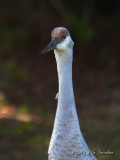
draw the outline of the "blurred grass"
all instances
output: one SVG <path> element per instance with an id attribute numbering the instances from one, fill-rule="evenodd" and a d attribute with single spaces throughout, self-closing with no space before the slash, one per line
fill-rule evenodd
<path id="1" fill-rule="evenodd" d="M 36 108 L 36 113 L 41 118 L 37 121 L 24 122 L 14 119 L 8 119 L 4 118 L 0 120 L 0 160 L 6 160 L 8 159 L 13 160 L 36 159 L 36 160 L 40 159 L 47 160 L 47 152 L 50 139 L 52 131 L 54 117 L 52 113 L 48 110 L 41 108 Z M 109 155 L 105 156 L 98 156 L 98 160 L 104 160 L 102 159 L 110 160 L 114 159 L 114 156 L 119 160 L 120 140 L 119 136 L 120 130 L 119 123 L 120 107 L 116 107 L 120 104 L 118 100 L 115 100 L 116 96 L 111 101 L 112 103 L 105 102 L 101 102 L 101 97 L 105 98 L 106 92 L 103 96 L 102 94 L 100 99 L 94 99 L 94 94 L 87 91 L 87 95 L 82 94 L 82 99 L 79 112 L 78 103 L 77 106 L 80 122 L 82 132 L 91 150 L 95 150 L 97 153 L 99 150 L 104 151 L 110 151 L 114 152 L 114 155 Z M 32 117 L 32 112 L 30 112 L 28 104 L 24 104 L 19 106 L 19 107 L 14 114 L 31 114 Z M 109 93 L 116 94 L 116 90 L 114 91 L 110 90 Z M 117 91 L 118 97 L 119 97 L 120 92 Z M 7 102 L 2 104 L 7 105 Z M 87 115 L 86 112 L 90 112 Z M 92 98 L 89 97 L 93 96 Z"/>
<path id="2" fill-rule="evenodd" d="M 11 120 L 11 123 L 9 124 L 8 120 L 4 120 L 3 118 L 0 123 L 0 129 L 2 129 L 2 131 L 0 133 L 0 159 L 2 160 L 13 159 L 17 160 L 16 159 L 20 160 L 23 159 L 36 159 L 42 158 L 47 159 L 46 156 L 47 147 L 49 142 L 49 132 L 47 133 L 43 130 L 41 130 L 48 126 L 44 126 L 41 123 L 40 125 L 36 125 L 33 123 L 26 122 L 28 123 L 16 121 Z"/>

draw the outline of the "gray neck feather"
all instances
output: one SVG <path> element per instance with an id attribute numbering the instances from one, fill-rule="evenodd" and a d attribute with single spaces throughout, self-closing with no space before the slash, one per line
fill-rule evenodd
<path id="1" fill-rule="evenodd" d="M 49 160 L 95 160 L 97 159 L 93 156 L 87 155 L 91 152 L 90 151 L 84 140 L 84 139 L 80 130 L 77 113 L 76 110 L 74 98 L 73 88 L 72 79 L 72 67 L 73 51 L 71 48 L 70 50 L 60 53 L 55 50 L 55 54 L 57 65 L 58 76 L 59 84 L 59 94 L 57 110 L 55 120 L 53 131 L 51 139 L 48 153 L 49 155 Z M 80 155 L 72 155 L 72 152 L 86 153 L 86 156 Z"/>

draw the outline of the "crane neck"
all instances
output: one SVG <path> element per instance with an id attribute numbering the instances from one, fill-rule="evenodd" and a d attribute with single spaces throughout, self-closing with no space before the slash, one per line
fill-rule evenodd
<path id="1" fill-rule="evenodd" d="M 89 149 L 82 135 L 79 125 L 78 118 L 75 105 L 73 89 L 72 78 L 72 68 L 73 54 L 73 50 L 72 48 L 63 52 L 58 52 L 56 49 L 55 52 L 54 50 L 57 64 L 58 77 L 59 85 L 59 89 L 58 104 L 57 109 L 54 126 L 52 135 L 48 152 L 49 156 L 49 160 L 75 160 L 80 159 L 80 160 L 84 158 L 84 160 L 96 160 L 96 159 L 90 156 L 82 156 L 76 157 L 72 156 L 72 152 L 75 151 L 84 152 L 89 153 Z"/>
<path id="2" fill-rule="evenodd" d="M 73 86 L 72 81 L 72 69 L 73 53 L 73 49 L 71 49 L 61 52 L 59 52 L 55 51 L 55 55 L 57 64 L 58 80 L 59 84 L 59 95 L 58 104 L 59 102 L 60 101 L 64 102 L 64 104 L 68 102 L 69 101 L 71 101 L 71 98 L 74 102 Z"/>

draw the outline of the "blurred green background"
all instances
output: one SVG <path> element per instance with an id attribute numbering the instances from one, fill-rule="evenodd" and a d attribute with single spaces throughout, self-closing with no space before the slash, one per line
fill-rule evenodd
<path id="1" fill-rule="evenodd" d="M 61 26 L 68 28 L 75 43 L 74 50 L 73 75 L 74 89 L 77 109 L 79 117 L 82 132 L 91 150 L 112 151 L 115 155 L 100 156 L 96 157 L 100 160 L 120 160 L 120 75 L 120 2 L 115 0 L 114 1 L 86 0 L 10 0 L 1 0 L 0 3 L 0 160 L 47 160 L 47 152 L 53 126 L 57 102 L 54 98 L 58 90 L 56 64 L 53 52 L 47 54 L 43 56 L 41 53 L 42 49 L 49 43 L 52 29 L 56 27 Z"/>

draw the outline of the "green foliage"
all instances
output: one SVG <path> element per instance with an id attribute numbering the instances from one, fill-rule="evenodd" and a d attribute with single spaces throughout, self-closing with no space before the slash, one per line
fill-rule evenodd
<path id="1" fill-rule="evenodd" d="M 39 107 L 38 110 L 39 115 L 41 120 L 43 121 L 41 122 L 47 123 L 45 122 L 50 122 L 50 120 L 51 120 L 53 115 L 52 114 L 51 110 L 48 110 L 46 113 L 46 109 L 42 107 Z"/>
<path id="2" fill-rule="evenodd" d="M 46 146 L 47 147 L 49 143 L 49 136 L 44 133 L 44 136 L 43 134 L 35 135 L 34 136 L 31 140 L 30 138 L 25 140 L 27 145 L 30 147 L 35 148 L 41 148 L 42 150 L 43 145 L 45 147 Z"/>
<path id="3" fill-rule="evenodd" d="M 16 73 L 16 77 L 21 81 L 21 83 L 25 84 L 29 82 L 27 81 L 29 81 L 27 72 L 25 68 L 22 68 L 18 69 Z"/>
<path id="4" fill-rule="evenodd" d="M 34 124 L 30 122 L 23 122 L 25 123 L 22 122 L 18 122 L 16 123 L 12 126 L 9 128 L 9 133 L 12 137 L 13 136 L 19 137 L 17 136 L 23 136 L 23 134 L 28 132 L 32 132 L 36 129 Z"/>
<path id="5" fill-rule="evenodd" d="M 15 70 L 16 65 L 15 61 L 11 60 L 9 60 L 3 64 L 3 67 L 4 71 L 8 72 L 13 71 L 14 68 Z"/>
<path id="6" fill-rule="evenodd" d="M 91 140 L 95 142 L 96 141 L 104 137 L 103 133 L 102 132 L 103 129 L 102 128 L 100 122 L 93 121 L 91 120 L 92 121 L 87 120 L 89 121 L 85 120 L 83 124 L 84 124 L 85 128 L 85 133 L 86 135 L 84 136 L 88 137 L 88 140 Z"/>
<path id="7" fill-rule="evenodd" d="M 28 105 L 24 103 L 25 104 L 22 104 L 18 107 L 17 112 L 20 113 L 29 113 L 29 106 Z"/>
<path id="8" fill-rule="evenodd" d="M 7 160 L 8 158 L 11 160 L 20 160 L 26 158 L 33 160 L 37 160 L 41 158 L 43 158 L 43 160 L 47 160 L 47 154 L 40 150 L 44 147 L 48 146 L 49 139 L 49 135 L 43 132 L 45 131 L 40 132 L 38 131 L 38 127 L 40 128 L 40 127 L 31 122 L 21 122 L 15 121 L 12 123 L 10 123 L 10 125 L 6 127 L 7 126 L 1 123 L 0 124 L 0 128 L 4 129 L 4 131 L 0 132 L 0 137 L 2 136 L 6 137 L 4 136 L 10 135 L 5 139 L 7 140 L 1 139 L 0 148 L 0 158 L 3 160 Z M 39 134 L 37 133 L 39 132 Z"/>
<path id="9" fill-rule="evenodd" d="M 107 67 L 112 70 L 115 70 L 116 69 L 118 64 L 116 62 L 116 53 L 115 49 L 112 48 L 112 47 L 108 47 L 104 49 L 102 48 L 101 47 L 101 51 L 100 51 L 98 59 L 99 65 Z"/>
<path id="10" fill-rule="evenodd" d="M 40 150 L 41 149 L 34 149 L 34 154 L 32 158 L 31 159 L 31 160 L 35 159 L 33 160 L 48 160 L 48 155 Z"/>
<path id="11" fill-rule="evenodd" d="M 29 41 L 30 37 L 28 32 L 23 29 L 24 30 L 17 28 L 13 29 L 4 24 L 5 25 L 1 25 L 0 30 L 0 39 L 1 37 L 0 46 L 0 52 L 3 53 L 7 52 L 11 50 L 15 47 L 16 48 L 20 47 L 21 45 Z"/>
<path id="12" fill-rule="evenodd" d="M 9 129 L 9 134 L 12 136 L 16 137 L 21 136 L 24 132 L 25 129 L 24 128 L 22 123 L 18 122 L 19 123 L 15 123 L 15 125 L 11 126 Z"/>
<path id="13" fill-rule="evenodd" d="M 4 94 L 2 93 L 0 93 L 0 107 L 4 106 L 6 104 L 6 100 Z"/>
<path id="14" fill-rule="evenodd" d="M 89 43 L 92 39 L 94 35 L 94 30 L 89 26 L 91 25 L 89 25 L 87 20 L 80 19 L 78 16 L 73 13 L 70 13 L 69 16 L 70 24 L 71 24 L 73 28 L 76 33 L 76 36 L 77 34 L 78 38 L 80 38 L 84 41 L 86 42 L 84 43 Z"/>

